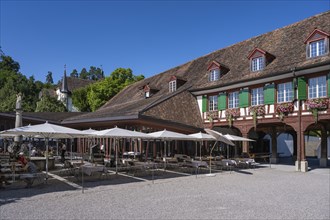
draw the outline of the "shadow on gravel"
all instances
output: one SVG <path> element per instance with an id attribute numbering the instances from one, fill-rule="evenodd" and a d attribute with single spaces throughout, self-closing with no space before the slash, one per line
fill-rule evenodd
<path id="1" fill-rule="evenodd" d="M 5 189 L 1 189 L 0 192 L 0 207 L 5 204 L 11 203 L 15 203 L 15 202 L 24 198 L 27 198 L 32 197 L 36 195 L 52 193 L 64 191 L 68 191 L 75 190 L 77 189 L 73 187 L 60 181 L 55 179 L 49 178 L 47 183 L 42 183 L 34 184 L 29 188 L 25 188 L 26 184 L 22 181 L 15 182 L 10 185 L 5 187 Z"/>
<path id="2" fill-rule="evenodd" d="M 243 170 L 232 170 L 237 173 L 244 174 L 253 175 L 253 173 Z"/>

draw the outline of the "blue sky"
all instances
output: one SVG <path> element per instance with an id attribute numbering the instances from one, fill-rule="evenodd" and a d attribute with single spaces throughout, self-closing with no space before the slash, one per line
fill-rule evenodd
<path id="1" fill-rule="evenodd" d="M 85 66 L 88 70 L 90 66 L 103 67 L 106 77 L 118 67 L 131 68 L 136 75 L 142 74 L 148 77 L 195 59 L 214 51 L 299 21 L 314 15 L 330 10 L 330 0 L 281 0 L 271 1 L 267 0 L 251 1 L 246 0 L 218 1 L 161 1 L 124 1 L 99 0 L 93 1 L 82 0 L 78 1 L 51 0 L 43 1 L 18 1 L 0 0 L 0 44 L 4 53 L 20 63 L 22 73 L 29 77 L 33 75 L 35 79 L 44 82 L 48 71 L 53 71 L 54 82 L 60 80 L 63 74 L 65 63 L 69 74 L 75 67 L 79 72 Z"/>

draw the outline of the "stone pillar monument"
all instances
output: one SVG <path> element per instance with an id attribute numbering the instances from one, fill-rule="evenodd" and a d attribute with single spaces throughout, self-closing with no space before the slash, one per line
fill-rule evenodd
<path id="1" fill-rule="evenodd" d="M 20 127 L 22 127 L 22 111 L 23 113 L 22 106 L 22 94 L 20 93 L 17 94 L 16 107 L 16 115 L 15 128 Z M 22 136 L 20 135 L 16 136 L 15 135 L 14 141 L 19 144 L 21 144 L 22 140 Z"/>

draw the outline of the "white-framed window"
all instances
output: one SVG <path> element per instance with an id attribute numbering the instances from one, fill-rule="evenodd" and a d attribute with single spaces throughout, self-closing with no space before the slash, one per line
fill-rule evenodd
<path id="1" fill-rule="evenodd" d="M 321 40 L 310 42 L 308 45 L 308 57 L 315 57 L 324 55 L 326 52 L 326 39 L 321 39 Z"/>
<path id="2" fill-rule="evenodd" d="M 231 108 L 238 108 L 239 104 L 238 106 L 239 102 L 239 93 L 238 91 L 236 92 L 232 92 L 228 94 L 228 107 Z"/>
<path id="3" fill-rule="evenodd" d="M 293 87 L 292 82 L 286 82 L 288 83 L 284 83 L 278 84 L 277 89 L 277 101 L 278 103 L 287 102 L 291 102 L 293 99 Z"/>
<path id="4" fill-rule="evenodd" d="M 321 77 L 310 78 L 308 81 L 308 97 L 309 99 L 325 97 L 327 96 L 327 87 L 326 76 L 319 76 Z"/>
<path id="5" fill-rule="evenodd" d="M 254 71 L 259 71 L 263 69 L 264 67 L 264 58 L 262 57 L 256 57 L 258 58 L 253 58 L 251 62 L 251 69 L 254 73 Z"/>
<path id="6" fill-rule="evenodd" d="M 220 76 L 220 69 L 212 69 L 214 70 L 210 70 L 209 75 L 209 81 L 215 81 L 219 80 Z"/>
<path id="7" fill-rule="evenodd" d="M 208 102 L 209 106 L 208 104 L 209 108 L 209 111 L 217 111 L 218 107 L 218 96 L 209 96 L 208 100 L 209 104 Z"/>
<path id="8" fill-rule="evenodd" d="M 264 104 L 264 94 L 263 87 L 259 87 L 261 88 L 256 88 L 251 90 L 251 105 L 253 106 L 257 105 L 261 105 Z"/>
<path id="9" fill-rule="evenodd" d="M 145 94 L 145 98 L 149 98 L 150 96 L 150 91 L 146 91 Z"/>
<path id="10" fill-rule="evenodd" d="M 169 92 L 173 92 L 176 91 L 177 85 L 176 80 L 173 80 L 169 82 Z"/>

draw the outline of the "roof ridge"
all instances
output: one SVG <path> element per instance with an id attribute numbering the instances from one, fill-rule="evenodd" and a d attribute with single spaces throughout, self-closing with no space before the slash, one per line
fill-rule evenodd
<path id="1" fill-rule="evenodd" d="M 316 15 L 314 15 L 309 17 L 291 24 L 286 25 L 286 26 L 275 29 L 259 35 L 249 38 L 245 40 L 239 41 L 241 42 L 234 43 L 228 46 L 218 49 L 206 54 L 195 59 L 191 60 L 192 61 L 198 60 L 198 59 L 206 57 L 216 53 L 216 52 L 230 48 L 234 46 L 237 46 L 261 37 L 279 31 L 286 29 L 299 24 L 301 23 L 305 23 L 308 20 L 314 19 L 314 18 L 322 16 L 326 14 L 330 14 L 330 10 Z"/>

